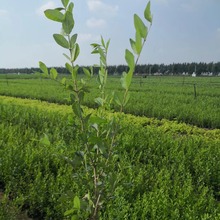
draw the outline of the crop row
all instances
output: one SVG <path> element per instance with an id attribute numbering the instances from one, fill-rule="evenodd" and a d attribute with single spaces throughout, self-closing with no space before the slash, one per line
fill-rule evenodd
<path id="1" fill-rule="evenodd" d="M 208 130 L 166 120 L 158 120 L 106 112 L 107 116 L 113 114 L 119 119 L 120 133 L 118 137 L 118 159 L 119 169 L 115 171 L 115 175 L 120 181 L 114 192 L 114 196 L 103 208 L 100 219 L 216 219 L 220 218 L 219 194 L 220 190 L 220 163 L 219 159 L 220 155 L 220 133 L 219 129 Z M 27 209 L 30 216 L 42 219 L 64 219 L 63 214 L 67 209 L 71 208 L 71 202 L 75 195 L 84 195 L 86 190 L 76 177 L 77 171 L 66 162 L 65 157 L 72 158 L 76 147 L 81 143 L 78 139 L 77 132 L 68 122 L 68 117 L 71 113 L 71 108 L 67 106 L 52 104 L 35 100 L 27 100 L 0 96 L 0 185 L 4 188 L 5 198 L 4 204 L 11 202 L 18 210 Z M 85 108 L 86 112 L 96 114 L 95 110 Z M 5 205 L 5 210 L 9 206 Z M 50 143 L 45 140 L 49 139 Z"/>
<path id="2" fill-rule="evenodd" d="M 142 116 L 153 117 L 160 119 L 165 118 L 171 120 L 175 120 L 207 128 L 220 128 L 220 116 L 219 112 L 220 106 L 220 84 L 218 78 L 198 78 L 194 80 L 188 77 L 184 78 L 180 77 L 162 77 L 158 78 L 150 77 L 145 79 L 141 78 L 135 78 L 131 87 L 130 100 L 124 112 Z M 48 80 L 32 79 L 10 79 L 12 80 L 0 79 L 0 94 L 3 95 L 27 98 L 38 99 L 58 103 L 68 104 L 68 92 L 61 86 L 54 82 Z M 99 90 L 95 79 L 93 79 L 89 87 L 90 93 L 86 96 L 84 104 L 89 107 L 95 108 L 94 99 L 99 96 Z M 113 91 L 120 97 L 121 90 L 119 80 L 119 78 L 109 78 L 107 86 L 107 93 L 111 94 Z M 112 107 L 116 110 L 119 109 L 117 105 L 113 103 Z"/>

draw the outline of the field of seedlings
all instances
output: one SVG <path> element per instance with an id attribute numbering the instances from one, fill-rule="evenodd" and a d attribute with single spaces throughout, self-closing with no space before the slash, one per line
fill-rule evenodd
<path id="1" fill-rule="evenodd" d="M 99 219 L 139 220 L 146 219 L 159 220 L 164 219 L 179 220 L 220 220 L 220 77 L 214 77 L 206 78 L 151 76 L 144 78 L 138 76 L 133 79 L 130 91 L 130 99 L 123 113 L 119 113 L 119 108 L 113 102 L 110 110 L 100 111 L 94 100 L 100 93 L 95 75 L 88 87 L 89 92 L 85 97 L 83 104 L 83 113 L 89 117 L 88 121 L 99 120 L 98 126 L 94 122 L 88 130 L 91 134 L 84 134 L 78 130 L 76 119 L 77 111 L 70 103 L 69 92 L 56 82 L 51 80 L 40 78 L 35 75 L 6 75 L 0 74 L 0 219 L 16 220 L 24 216 L 23 219 L 51 219 L 55 220 L 66 219 L 86 219 L 85 213 L 90 211 L 88 207 L 95 206 L 91 202 L 86 183 L 92 180 L 84 176 L 81 161 L 84 152 L 79 151 L 84 143 L 82 139 L 87 138 L 87 142 L 94 146 L 91 151 L 100 152 L 104 159 L 96 159 L 90 163 L 95 164 L 96 160 L 104 167 L 108 162 L 108 168 L 105 172 L 99 171 L 102 175 L 97 177 L 104 182 L 96 182 L 96 188 L 106 189 L 100 192 L 100 201 Z M 120 95 L 120 78 L 115 76 L 108 79 L 106 90 L 108 94 Z M 106 154 L 104 146 L 109 144 L 109 140 L 115 143 L 110 150 L 113 156 L 111 162 Z M 94 172 L 88 167 L 86 175 Z M 109 124 L 114 127 L 113 131 L 107 128 Z M 90 206 L 84 207 L 88 199 Z M 86 195 L 82 199 L 78 200 L 82 195 Z"/>
<path id="2" fill-rule="evenodd" d="M 179 122 L 183 122 L 206 128 L 220 128 L 220 116 L 219 112 L 220 106 L 220 77 L 189 77 L 183 76 L 178 77 L 148 76 L 147 78 L 137 77 L 133 80 L 130 90 L 130 100 L 125 109 L 125 113 L 130 113 L 134 115 L 152 117 L 160 119 L 165 118 L 171 120 L 176 120 Z M 11 96 L 26 98 L 37 99 L 60 104 L 68 104 L 68 92 L 56 82 L 50 80 L 40 79 L 35 75 L 0 75 L 0 95 Z M 98 88 L 97 78 L 95 76 L 90 83 L 89 91 L 90 91 L 89 95 L 85 97 L 84 105 L 93 108 L 97 107 L 95 104 L 94 99 L 99 96 L 100 92 Z M 120 79 L 119 77 L 109 77 L 107 84 L 106 89 L 109 94 L 115 93 L 115 95 L 120 95 L 121 90 Z M 113 104 L 112 108 L 118 111 L 117 106 Z"/>

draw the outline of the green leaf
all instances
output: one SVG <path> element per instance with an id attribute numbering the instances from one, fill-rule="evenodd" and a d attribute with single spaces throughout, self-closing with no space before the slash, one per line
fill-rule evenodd
<path id="1" fill-rule="evenodd" d="M 59 7 L 54 9 L 60 11 L 65 10 L 66 9 L 62 7 Z"/>
<path id="2" fill-rule="evenodd" d="M 101 46 L 102 45 L 95 43 L 91 43 L 93 44 L 89 44 L 94 48 L 96 48 Z"/>
<path id="3" fill-rule="evenodd" d="M 44 135 L 40 140 L 40 144 L 48 146 L 50 146 L 50 144 L 51 144 L 48 136 L 46 136 L 48 135 L 44 133 Z"/>
<path id="4" fill-rule="evenodd" d="M 102 67 L 99 71 L 98 76 L 99 83 L 103 86 L 106 84 L 107 78 L 106 70 L 103 68 Z"/>
<path id="5" fill-rule="evenodd" d="M 70 44 L 71 46 L 70 45 L 71 49 L 73 49 L 77 39 L 77 34 L 73 34 L 75 35 L 72 35 L 70 42 Z"/>
<path id="6" fill-rule="evenodd" d="M 139 32 L 136 32 L 136 38 L 135 47 L 138 55 L 140 55 L 140 54 L 142 50 L 143 44 L 142 45 L 142 40 L 140 35 Z"/>
<path id="7" fill-rule="evenodd" d="M 69 72 L 71 75 L 73 72 L 73 67 L 68 63 L 66 63 L 65 66 L 66 68 Z"/>
<path id="8" fill-rule="evenodd" d="M 67 48 L 65 49 L 69 49 L 70 48 L 69 43 L 63 35 L 59 34 L 55 34 L 53 35 L 55 42 L 56 40 L 56 43 L 62 47 Z"/>
<path id="9" fill-rule="evenodd" d="M 65 210 L 64 216 L 68 216 L 74 214 L 72 213 L 76 213 L 76 210 L 75 209 L 71 209 L 66 211 Z"/>
<path id="10" fill-rule="evenodd" d="M 115 100 L 114 98 L 115 103 L 119 105 L 120 106 L 122 106 L 122 102 L 118 96 L 115 96 Z"/>
<path id="11" fill-rule="evenodd" d="M 66 86 L 66 90 L 67 89 L 71 91 L 73 91 L 74 90 L 73 85 L 67 84 Z"/>
<path id="12" fill-rule="evenodd" d="M 98 49 L 94 49 L 91 53 L 92 54 L 99 54 L 99 53 Z"/>
<path id="13" fill-rule="evenodd" d="M 130 39 L 130 44 L 133 50 L 133 52 L 137 54 L 137 55 L 141 55 L 140 54 L 142 50 L 143 44 L 142 45 L 142 40 L 140 35 L 139 32 L 136 32 L 136 41 L 135 41 L 132 39 Z"/>
<path id="14" fill-rule="evenodd" d="M 74 21 L 72 12 L 68 11 L 67 12 L 66 10 L 65 17 L 62 23 L 62 27 L 64 31 L 66 34 L 70 34 L 74 26 Z"/>
<path id="15" fill-rule="evenodd" d="M 95 100 L 95 104 L 96 103 L 100 106 L 104 106 L 105 100 L 103 98 L 99 97 L 97 98 L 95 98 L 94 102 Z"/>
<path id="16" fill-rule="evenodd" d="M 130 98 L 130 93 L 127 93 L 127 95 L 124 101 L 123 106 L 125 106 L 128 102 Z"/>
<path id="17" fill-rule="evenodd" d="M 74 205 L 74 208 L 77 208 L 75 209 L 80 210 L 80 200 L 78 196 L 75 196 L 74 199 L 74 203 L 73 201 Z"/>
<path id="18" fill-rule="evenodd" d="M 48 70 L 46 66 L 43 62 L 40 61 L 39 64 L 39 66 L 42 72 L 46 75 L 48 75 Z"/>
<path id="19" fill-rule="evenodd" d="M 129 88 L 126 78 L 127 78 L 127 73 L 125 72 L 123 72 L 122 75 L 121 79 L 120 79 L 122 87 L 123 88 L 126 90 Z"/>
<path id="20" fill-rule="evenodd" d="M 147 28 L 141 19 L 137 14 L 134 14 L 134 25 L 137 32 L 139 32 L 141 37 L 145 39 L 146 39 L 147 35 Z"/>
<path id="21" fill-rule="evenodd" d="M 152 24 L 152 20 L 151 7 L 151 2 L 149 1 L 145 9 L 144 14 L 145 19 Z"/>
<path id="22" fill-rule="evenodd" d="M 105 57 L 101 56 L 100 55 L 100 60 L 102 65 L 105 66 L 107 66 L 106 59 Z"/>
<path id="23" fill-rule="evenodd" d="M 131 52 L 127 49 L 126 48 L 125 54 L 125 58 L 128 65 L 130 69 L 134 70 L 135 66 L 135 62 L 133 53 Z"/>
<path id="24" fill-rule="evenodd" d="M 93 67 L 93 66 L 90 67 L 90 72 L 92 78 L 94 72 Z"/>
<path id="25" fill-rule="evenodd" d="M 80 52 L 80 48 L 78 44 L 77 42 L 72 50 L 71 55 L 71 62 L 74 62 L 77 58 Z"/>
<path id="26" fill-rule="evenodd" d="M 88 69 L 83 67 L 83 71 L 88 78 L 91 78 L 91 74 L 89 70 Z"/>
<path id="27" fill-rule="evenodd" d="M 124 72 L 123 72 L 121 80 L 120 79 L 122 87 L 126 90 L 128 90 L 131 84 L 132 79 L 133 75 L 133 70 L 130 69 L 128 73 Z"/>
<path id="28" fill-rule="evenodd" d="M 64 7 L 66 8 L 69 2 L 69 0 L 61 0 Z"/>
<path id="29" fill-rule="evenodd" d="M 132 49 L 134 53 L 138 54 L 137 51 L 136 46 L 136 42 L 132 39 L 130 39 L 130 44 Z"/>
<path id="30" fill-rule="evenodd" d="M 73 12 L 74 4 L 75 3 L 71 2 L 68 7 L 67 10 L 68 11 L 72 13 Z"/>
<path id="31" fill-rule="evenodd" d="M 107 66 L 106 57 L 106 55 L 104 49 L 103 50 L 100 46 L 98 49 L 98 53 L 100 54 L 100 59 L 101 63 L 103 66 Z"/>
<path id="32" fill-rule="evenodd" d="M 101 42 L 103 47 L 105 48 L 105 43 L 103 37 L 101 35 Z"/>
<path id="33" fill-rule="evenodd" d="M 63 22 L 64 20 L 64 16 L 59 10 L 53 9 L 49 9 L 45 11 L 44 12 L 45 16 L 49 19 L 57 22 Z"/>
<path id="34" fill-rule="evenodd" d="M 78 65 L 73 68 L 72 77 L 73 80 L 76 80 L 79 67 Z"/>
<path id="35" fill-rule="evenodd" d="M 55 68 L 51 68 L 50 71 L 51 78 L 55 80 L 57 79 L 58 73 L 56 69 Z"/>
<path id="36" fill-rule="evenodd" d="M 90 118 L 92 114 L 91 113 L 87 115 L 86 116 L 83 120 L 85 124 L 88 124 Z"/>
<path id="37" fill-rule="evenodd" d="M 72 215 L 71 218 L 71 220 L 79 220 L 79 219 L 78 215 Z"/>
<path id="38" fill-rule="evenodd" d="M 103 117 L 96 116 L 92 115 L 94 116 L 91 116 L 89 122 L 91 125 L 95 123 L 100 125 L 103 124 L 107 124 L 108 123 L 106 119 L 102 118 Z"/>
<path id="39" fill-rule="evenodd" d="M 67 55 L 64 53 L 63 54 L 66 58 L 67 59 L 70 61 L 71 61 L 71 58 Z"/>
<path id="40" fill-rule="evenodd" d="M 63 79 L 62 77 L 61 84 L 66 85 L 66 78 L 64 77 Z"/>
<path id="41" fill-rule="evenodd" d="M 72 105 L 72 109 L 75 114 L 78 118 L 81 118 L 82 110 L 78 103 L 73 103 Z"/>
<path id="42" fill-rule="evenodd" d="M 110 43 L 110 39 L 109 39 L 106 44 L 106 49 L 107 51 Z"/>
<path id="43" fill-rule="evenodd" d="M 85 92 L 82 90 L 81 89 L 78 93 L 79 101 L 82 102 L 84 100 Z"/>
<path id="44" fill-rule="evenodd" d="M 76 100 L 76 95 L 73 93 L 70 94 L 70 99 L 73 104 Z"/>

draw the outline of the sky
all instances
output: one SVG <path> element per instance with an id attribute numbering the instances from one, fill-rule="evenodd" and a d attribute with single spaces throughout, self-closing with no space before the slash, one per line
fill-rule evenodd
<path id="1" fill-rule="evenodd" d="M 139 64 L 163 64 L 190 62 L 220 62 L 220 0 L 151 0 L 151 9 L 153 16 L 153 23 L 140 59 Z M 53 66 L 60 67 L 65 65 L 66 59 L 63 55 L 66 51 L 55 43 L 52 35 L 61 31 L 60 23 L 54 22 L 46 18 L 43 13 L 44 9 L 59 7 L 61 6 L 61 0 L 37 0 L 33 1 L 27 0 L 8 0 L 6 1 L 0 0 L 0 68 L 24 68 L 37 67 L 40 60 L 48 66 Z M 126 48 L 130 49 L 129 39 L 134 38 L 135 32 L 133 21 L 134 12 L 144 19 L 143 13 L 148 0 L 74 0 L 74 14 L 75 24 L 73 32 L 78 34 L 78 41 L 81 51 L 76 63 L 80 65 L 91 65 L 99 63 L 98 56 L 91 54 L 91 43 L 100 43 L 100 36 L 103 36 L 105 40 L 111 39 L 109 48 L 108 61 L 108 65 L 118 65 L 125 64 L 124 52 Z"/>

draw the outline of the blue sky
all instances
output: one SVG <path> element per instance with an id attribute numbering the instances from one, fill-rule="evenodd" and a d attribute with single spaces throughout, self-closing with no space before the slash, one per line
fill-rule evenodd
<path id="1" fill-rule="evenodd" d="M 149 34 L 148 39 L 140 59 L 140 64 L 166 63 L 165 64 L 180 62 L 220 62 L 220 0 L 151 0 L 151 5 L 153 17 L 153 24 Z M 60 6 L 61 2 L 58 0 L 39 0 L 35 1 L 25 0 L 20 1 L 11 0 L 1 1 L 0 8 L 0 68 L 38 67 L 38 61 L 43 61 L 49 66 L 64 66 L 66 61 L 63 55 L 65 49 L 60 48 L 54 41 L 52 37 L 53 33 L 60 33 L 60 24 L 47 20 L 43 14 L 43 10 Z M 79 33 L 78 41 L 80 45 L 81 53 L 77 61 L 78 65 L 91 65 L 98 62 L 98 57 L 91 54 L 91 43 L 99 41 L 101 35 L 106 39 L 111 39 L 109 51 L 108 62 L 111 65 L 125 64 L 124 55 L 125 48 L 130 48 L 129 39 L 134 37 L 133 14 L 136 13 L 142 17 L 145 6 L 148 2 L 145 0 L 75 0 L 74 14 L 75 22 L 74 33 Z"/>

